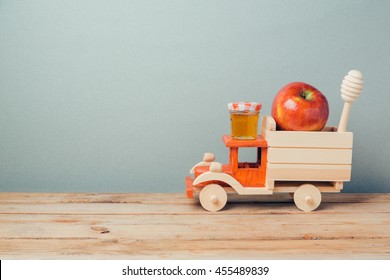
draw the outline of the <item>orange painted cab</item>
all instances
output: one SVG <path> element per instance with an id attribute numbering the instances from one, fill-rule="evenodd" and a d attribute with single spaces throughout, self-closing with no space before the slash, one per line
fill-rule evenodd
<path id="1" fill-rule="evenodd" d="M 267 150 L 268 146 L 267 142 L 263 137 L 259 135 L 255 140 L 237 140 L 233 139 L 230 135 L 223 135 L 223 141 L 230 151 L 229 156 L 229 168 L 234 178 L 239 182 L 245 187 L 265 187 L 265 179 L 267 160 Z M 256 157 L 254 161 L 251 162 L 241 161 L 239 159 L 240 152 L 246 148 L 252 148 L 250 152 L 255 152 Z M 257 151 L 253 151 L 254 148 Z"/>
<path id="2" fill-rule="evenodd" d="M 256 139 L 250 140 L 237 140 L 232 138 L 231 135 L 223 135 L 222 139 L 225 145 L 229 150 L 229 164 L 221 164 L 219 172 L 234 178 L 239 185 L 245 188 L 266 188 L 266 183 L 267 151 L 268 147 L 267 141 L 259 134 Z M 210 165 L 214 162 L 201 162 L 193 167 L 194 179 L 190 176 L 186 176 L 186 192 L 188 197 L 192 198 L 194 194 L 193 183 L 201 175 L 210 172 Z M 199 187 L 203 187 L 211 183 L 215 183 L 229 188 L 229 184 L 224 180 L 212 179 L 196 185 Z M 246 148 L 251 155 L 253 160 L 251 161 L 244 161 L 240 160 L 240 155 Z"/>

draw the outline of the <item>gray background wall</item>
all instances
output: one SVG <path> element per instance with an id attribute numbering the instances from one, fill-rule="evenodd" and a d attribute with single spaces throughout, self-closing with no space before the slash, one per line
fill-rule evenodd
<path id="1" fill-rule="evenodd" d="M 192 165 L 202 159 L 203 151 L 215 152 L 219 162 L 227 162 L 228 155 L 220 136 L 229 132 L 229 120 L 226 103 L 244 99 L 263 103 L 262 114 L 269 114 L 274 94 L 290 81 L 305 81 L 317 87 L 327 96 L 330 106 L 329 125 L 337 125 L 342 108 L 339 89 L 342 79 L 350 69 L 359 69 L 364 74 L 365 82 L 364 94 L 353 105 L 348 129 L 354 132 L 354 146 L 352 180 L 345 185 L 344 192 L 390 192 L 389 98 L 390 1 L 325 0 L 321 1 L 227 1 L 197 0 L 159 1 L 49 0 L 31 1 L 1 0 L 0 5 L 0 191 L 107 192 L 184 192 L 184 179 Z"/>

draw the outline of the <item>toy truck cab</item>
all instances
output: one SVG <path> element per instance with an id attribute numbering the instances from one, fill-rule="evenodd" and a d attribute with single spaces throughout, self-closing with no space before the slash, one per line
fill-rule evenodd
<path id="1" fill-rule="evenodd" d="M 229 135 L 224 135 L 222 139 L 229 151 L 229 164 L 224 164 L 220 165 L 214 161 L 202 162 L 194 166 L 191 172 L 195 174 L 195 180 L 200 181 L 202 180 L 197 178 L 203 174 L 210 171 L 210 167 L 214 165 L 211 169 L 214 173 L 220 172 L 233 177 L 243 187 L 249 187 L 258 188 L 265 187 L 265 175 L 267 160 L 266 160 L 268 144 L 260 134 L 255 140 L 235 140 Z M 251 151 L 256 153 L 255 161 L 251 162 L 240 162 L 239 159 L 240 148 L 252 148 Z M 193 181 L 188 177 L 188 183 L 187 194 L 190 198 Z M 220 185 L 226 185 L 226 182 L 220 181 Z M 198 185 L 204 185 L 205 182 L 203 178 L 203 184 L 198 182 Z"/>
<path id="2" fill-rule="evenodd" d="M 265 187 L 265 176 L 266 172 L 267 156 L 267 150 L 268 146 L 266 141 L 263 137 L 259 135 L 255 140 L 237 140 L 233 139 L 230 135 L 223 135 L 223 141 L 229 150 L 229 168 L 233 177 L 244 187 Z M 239 155 L 241 150 L 251 147 L 250 152 L 251 152 L 256 154 L 255 161 L 249 162 L 243 162 L 238 159 L 240 159 Z"/>
<path id="3" fill-rule="evenodd" d="M 273 193 L 266 183 L 267 152 L 268 146 L 267 141 L 259 134 L 255 140 L 235 140 L 229 135 L 224 135 L 222 139 L 224 143 L 229 150 L 229 164 L 221 164 L 214 161 L 215 157 L 211 154 L 205 154 L 204 161 L 195 165 L 191 171 L 194 175 L 194 179 L 188 175 L 186 178 L 186 185 L 187 197 L 194 197 L 194 191 L 200 193 L 200 197 L 205 196 L 209 193 L 219 193 L 224 197 L 226 192 L 236 192 L 239 194 L 271 194 Z M 251 147 L 250 152 L 255 153 L 255 160 L 251 162 L 241 161 L 239 156 L 240 151 Z M 203 203 L 201 198 L 202 206 L 206 209 L 212 211 L 217 211 L 225 205 L 226 201 L 222 203 L 225 199 L 216 197 L 211 195 L 210 199 L 218 199 L 223 200 L 218 204 L 214 203 L 208 206 Z"/>

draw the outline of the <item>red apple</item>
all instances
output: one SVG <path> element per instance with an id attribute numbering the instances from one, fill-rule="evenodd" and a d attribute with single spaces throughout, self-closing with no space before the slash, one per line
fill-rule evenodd
<path id="1" fill-rule="evenodd" d="M 316 88 L 304 82 L 292 82 L 283 87 L 277 94 L 274 99 L 272 106 L 272 117 L 274 118 L 277 125 L 277 129 L 283 130 L 304 131 L 317 131 L 321 130 L 325 127 L 329 114 L 329 106 L 326 97 Z"/>

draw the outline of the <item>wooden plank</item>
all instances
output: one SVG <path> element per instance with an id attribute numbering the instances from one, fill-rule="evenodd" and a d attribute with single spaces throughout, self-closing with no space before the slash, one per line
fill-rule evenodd
<path id="1" fill-rule="evenodd" d="M 134 214 L 141 214 L 145 213 L 152 214 L 160 214 L 162 215 L 179 213 L 180 212 L 189 214 L 203 212 L 194 205 L 191 208 L 191 203 L 195 203 L 187 198 L 187 202 L 185 205 L 175 204 L 168 206 L 163 204 L 145 203 L 119 203 L 121 204 L 111 203 L 67 203 L 35 204 L 4 204 L 0 205 L 0 213 L 7 214 L 13 213 L 26 214 L 32 213 L 39 214 L 45 214 L 49 213 L 56 214 L 73 214 L 77 215 L 94 214 L 116 215 L 125 214 L 131 215 Z"/>
<path id="2" fill-rule="evenodd" d="M 378 227 L 375 232 L 375 238 L 385 237 L 390 229 L 388 222 L 388 213 L 377 213 L 376 218 L 373 222 L 371 214 L 361 213 L 358 218 L 354 214 L 346 213 L 335 216 L 329 213 L 322 213 L 320 221 L 315 222 L 315 228 L 311 227 L 312 220 L 301 213 L 294 215 L 294 223 L 288 223 L 288 218 L 281 215 L 276 216 L 271 213 L 260 215 L 254 215 L 250 213 L 249 215 L 202 215 L 195 223 L 192 215 L 180 215 L 174 219 L 166 215 L 150 215 L 148 219 L 139 215 L 119 215 L 113 219 L 109 216 L 105 215 L 98 216 L 90 215 L 83 216 L 43 215 L 38 216 L 30 214 L 22 216 L 12 215 L 0 220 L 1 228 L 0 239 L 72 239 L 82 239 L 111 238 L 141 240 L 154 240 L 159 238 L 165 240 L 173 238 L 172 233 L 180 235 L 180 239 L 193 240 L 205 240 L 223 238 L 233 240 L 250 240 L 254 239 L 263 240 L 288 239 L 298 239 L 306 234 L 309 225 L 310 232 L 324 239 L 348 238 L 357 231 L 360 238 L 372 238 L 372 227 Z M 237 227 L 237 223 L 245 230 L 231 234 Z M 371 225 L 362 229 L 362 223 Z M 329 224 L 336 225 L 329 231 Z M 346 217 L 349 222 L 344 224 Z"/>
<path id="3" fill-rule="evenodd" d="M 273 148 L 269 147 L 268 150 L 267 162 L 272 163 L 305 164 L 339 164 L 348 165 L 352 163 L 352 149 L 327 149 L 305 148 Z"/>
<path id="4" fill-rule="evenodd" d="M 85 215 L 89 215 L 93 214 L 98 215 L 110 215 L 114 217 L 117 215 L 175 215 L 179 214 L 184 215 L 209 215 L 209 213 L 199 206 L 197 201 L 188 199 L 188 203 L 181 205 L 170 205 L 169 207 L 158 204 L 101 204 L 97 203 L 91 204 L 30 204 L 26 205 L 22 204 L 16 205 L 12 205 L 8 204 L 4 205 L 0 205 L 0 214 L 10 214 L 15 213 L 24 215 L 27 214 L 35 214 L 39 215 L 44 214 Z M 246 205 L 251 208 L 251 212 L 260 214 L 269 213 L 277 213 L 281 214 L 292 213 L 298 213 L 300 212 L 293 203 L 289 203 L 288 207 L 284 207 L 276 209 L 266 204 Z M 389 205 L 381 203 L 373 203 L 370 207 L 370 211 L 383 212 L 388 211 Z M 356 211 L 356 208 L 363 207 L 357 203 L 349 205 L 350 206 L 342 211 Z M 324 211 L 333 211 L 333 204 L 329 204 Z M 239 208 L 240 214 L 245 213 L 245 208 Z M 236 213 L 226 211 L 228 215 Z M 228 203 L 226 210 L 230 209 Z M 269 195 L 270 199 L 272 199 L 272 195 Z"/>
<path id="5" fill-rule="evenodd" d="M 104 239 L 31 239 L 22 239 L 0 240 L 0 247 L 5 248 L 6 253 L 0 252 L 0 259 L 68 259 L 72 260 L 91 259 L 133 259 L 137 260 L 148 259 L 232 259 L 297 259 L 301 260 L 322 259 L 345 259 L 349 260 L 388 259 L 390 254 L 388 247 L 390 238 L 357 240 L 352 235 L 349 239 L 339 240 L 322 240 L 310 233 L 297 240 L 249 240 L 245 241 L 220 239 L 214 240 L 180 240 L 174 239 L 164 240 L 158 239 L 154 240 Z"/>
<path id="6" fill-rule="evenodd" d="M 334 128 L 327 127 L 322 131 L 317 132 L 307 131 L 271 131 L 267 132 L 266 139 L 270 147 L 292 147 L 299 148 L 297 147 L 312 148 L 332 148 L 351 149 L 353 145 L 353 136 L 352 132 L 337 132 L 333 130 Z"/>
<path id="7" fill-rule="evenodd" d="M 56 194 L 33 193 L 28 194 L 0 193 L 0 259 L 192 259 L 196 258 L 229 259 L 258 258 L 319 259 L 390 259 L 390 194 L 323 194 L 323 202 L 315 212 L 307 213 L 297 210 L 289 195 L 265 196 L 269 199 L 283 202 L 229 203 L 221 212 L 211 213 L 203 210 L 196 200 L 186 198 L 184 194 Z"/>
<path id="8" fill-rule="evenodd" d="M 268 116 L 263 117 L 262 134 L 270 147 L 311 148 L 331 148 L 352 149 L 353 145 L 353 132 L 337 132 L 337 129 L 333 127 L 326 127 L 321 131 L 276 131 L 274 126 L 272 117 Z"/>
<path id="9" fill-rule="evenodd" d="M 112 205 L 125 204 L 146 204 L 181 205 L 185 208 L 188 208 L 188 205 L 194 204 L 194 200 L 187 198 L 184 192 L 182 193 L 38 193 L 0 192 L 0 206 L 7 204 L 23 204 L 27 205 L 36 204 L 66 204 L 70 203 L 81 204 L 94 204 L 96 203 Z M 323 201 L 334 203 L 342 202 L 355 203 L 390 203 L 390 193 L 342 193 L 338 194 L 324 194 Z M 262 201 L 275 202 L 285 202 L 284 195 L 277 194 L 270 196 L 261 196 L 265 199 Z"/>
<path id="10" fill-rule="evenodd" d="M 326 165 L 314 164 L 279 164 L 267 163 L 267 178 L 271 180 L 276 180 L 317 181 L 349 181 L 351 177 L 351 165 L 334 165 L 330 164 Z"/>
<path id="11" fill-rule="evenodd" d="M 0 192 L 0 204 L 39 204 L 62 203 L 77 203 L 81 204 L 86 203 L 99 203 L 122 204 L 132 203 L 139 204 L 147 203 L 152 204 L 188 204 L 188 199 L 184 194 L 176 193 L 98 193 L 50 193 L 32 192 L 28 193 L 10 192 Z"/>
<path id="12" fill-rule="evenodd" d="M 88 204 L 93 204 L 97 203 L 117 205 L 118 204 L 160 204 L 169 205 L 173 204 L 178 205 L 182 205 L 187 208 L 189 204 L 194 204 L 194 200 L 186 197 L 185 193 L 126 193 L 65 193 L 32 193 L 0 192 L 0 205 L 7 204 L 65 204 L 69 203 Z M 342 193 L 338 194 L 324 194 L 326 202 L 336 203 L 340 202 L 357 203 L 390 203 L 390 193 Z M 264 196 L 264 201 L 283 202 L 285 199 L 279 200 L 280 197 L 284 197 L 284 195 L 273 195 L 271 196 Z"/>

